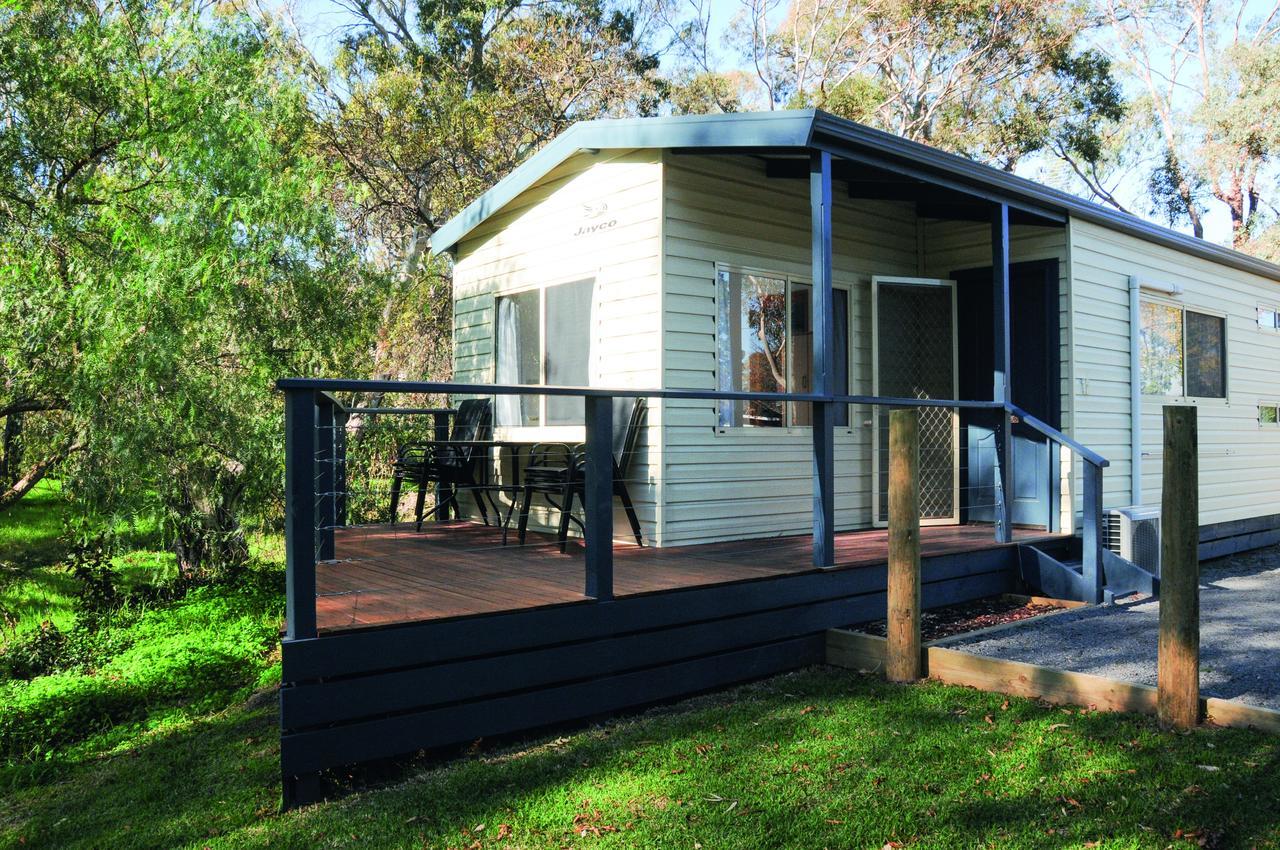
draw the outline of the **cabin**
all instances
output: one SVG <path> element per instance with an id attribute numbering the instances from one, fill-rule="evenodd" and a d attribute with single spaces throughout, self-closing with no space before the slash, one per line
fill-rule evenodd
<path id="1" fill-rule="evenodd" d="M 824 660 L 823 630 L 884 616 L 890 410 L 917 409 L 923 594 L 926 607 L 1018 590 L 1097 603 L 1132 592 L 1158 593 L 1163 404 L 1195 404 L 1199 414 L 1201 557 L 1212 557 L 1280 541 L 1280 268 L 982 165 L 813 110 L 579 122 L 435 232 L 431 249 L 454 257 L 454 377 L 449 383 L 285 378 L 288 623 L 282 646 L 282 765 L 286 806 L 317 798 L 331 769 L 625 710 Z M 346 453 L 354 422 L 395 416 L 429 418 L 436 448 L 402 453 L 386 518 L 355 523 L 348 500 L 381 484 L 350 477 Z M 398 407 L 388 398 L 447 395 L 446 409 Z M 406 517 L 400 499 L 417 488 L 417 516 Z M 355 396 L 384 398 L 377 408 L 355 406 Z M 440 471 L 444 445 L 456 472 Z"/>

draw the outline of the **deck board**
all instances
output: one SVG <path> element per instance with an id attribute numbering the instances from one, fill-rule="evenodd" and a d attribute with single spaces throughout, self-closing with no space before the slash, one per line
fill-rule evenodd
<path id="1" fill-rule="evenodd" d="M 417 533 L 411 524 L 361 526 L 339 529 L 335 536 L 336 559 L 317 564 L 317 621 L 321 633 L 407 622 L 415 622 L 585 602 L 583 550 L 576 542 L 562 555 L 550 536 L 531 533 L 525 546 L 517 546 L 513 533 L 505 547 L 497 528 L 458 521 L 427 524 Z M 620 543 L 615 544 L 614 596 L 623 597 L 811 571 L 811 537 L 803 535 L 759 540 L 736 541 L 656 549 Z M 991 527 L 983 525 L 922 528 L 922 555 L 931 556 L 993 547 Z M 847 568 L 883 563 L 887 555 L 887 531 L 880 529 L 836 534 L 836 567 Z M 1046 537 L 1043 531 L 1016 529 L 1014 538 L 1024 540 Z"/>

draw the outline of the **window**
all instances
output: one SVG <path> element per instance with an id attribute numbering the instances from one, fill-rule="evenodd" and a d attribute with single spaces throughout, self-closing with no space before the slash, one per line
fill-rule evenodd
<path id="1" fill-rule="evenodd" d="M 720 390 L 778 393 L 805 393 L 813 391 L 812 285 L 779 275 L 720 269 L 717 274 L 717 336 L 718 386 Z M 750 401 L 721 403 L 718 420 L 720 426 L 770 427 L 811 426 L 812 420 L 811 404 Z M 834 366 L 834 393 L 848 394 L 848 331 L 849 297 L 847 290 L 833 289 L 834 345 L 837 354 Z M 840 405 L 836 413 L 836 426 L 848 426 L 848 408 Z"/>
<path id="2" fill-rule="evenodd" d="M 1257 310 L 1258 324 L 1260 328 L 1268 330 L 1280 330 L 1280 308 L 1276 308 L 1259 306 Z"/>
<path id="3" fill-rule="evenodd" d="M 1226 361 L 1225 318 L 1198 312 L 1175 305 L 1152 301 L 1143 301 L 1140 306 L 1141 331 L 1140 335 L 1141 392 L 1145 395 L 1212 398 L 1226 398 Z"/>
<path id="4" fill-rule="evenodd" d="M 1269 402 L 1259 403 L 1258 410 L 1258 416 L 1259 424 L 1263 426 L 1270 426 L 1274 427 L 1280 424 L 1280 404 Z"/>
<path id="5" fill-rule="evenodd" d="M 500 384 L 543 384 L 567 386 L 587 386 L 591 384 L 593 355 L 592 319 L 595 281 L 587 279 L 497 297 L 496 381 Z M 500 396 L 497 401 L 496 424 L 502 426 L 577 425 L 584 422 L 583 404 L 580 398 L 532 396 Z"/>

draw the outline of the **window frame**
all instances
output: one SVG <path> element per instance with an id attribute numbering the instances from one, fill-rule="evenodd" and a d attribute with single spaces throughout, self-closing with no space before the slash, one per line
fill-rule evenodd
<path id="1" fill-rule="evenodd" d="M 785 281 L 786 325 L 788 330 L 786 352 L 788 370 L 793 362 L 792 312 L 793 286 L 797 284 L 810 287 L 812 299 L 813 281 L 811 275 L 794 274 L 783 271 L 724 261 L 715 261 L 713 275 L 713 326 L 717 325 L 721 307 L 720 288 L 721 273 L 756 275 Z M 784 403 L 786 425 L 776 428 L 747 425 L 720 425 L 718 407 L 715 414 L 714 432 L 718 435 L 749 434 L 811 434 L 813 425 L 797 425 L 793 423 L 794 402 Z M 845 290 L 847 302 L 847 328 L 845 354 L 850 391 L 854 382 L 854 350 L 855 334 L 853 325 L 856 284 L 846 280 L 833 280 L 833 289 Z M 717 327 L 713 334 L 714 346 L 713 357 L 715 365 L 713 372 L 714 387 L 718 390 L 721 384 L 720 349 L 721 342 Z M 835 433 L 850 434 L 855 433 L 854 405 L 848 406 L 847 425 L 835 427 Z"/>
<path id="2" fill-rule="evenodd" d="M 1280 401 L 1268 400 L 1260 400 L 1257 404 L 1257 424 L 1260 429 L 1269 430 L 1280 429 Z M 1262 422 L 1262 409 L 1269 408 L 1276 410 L 1276 421 L 1268 422 Z"/>
<path id="3" fill-rule="evenodd" d="M 1139 395 L 1144 398 L 1177 401 L 1214 402 L 1228 403 L 1231 391 L 1230 368 L 1229 314 L 1224 311 L 1192 305 L 1188 305 L 1173 299 L 1151 296 L 1144 292 L 1139 301 L 1179 310 L 1181 318 L 1180 352 L 1182 367 L 1181 393 L 1172 395 L 1168 394 L 1148 394 L 1142 390 L 1143 380 L 1140 372 L 1136 382 Z M 1195 396 L 1187 394 L 1188 369 L 1186 348 L 1187 342 L 1186 315 L 1190 312 L 1222 320 L 1223 392 L 1222 396 Z M 1141 334 L 1141 324 L 1137 331 Z M 1131 377 L 1131 385 L 1135 383 Z"/>
<path id="4" fill-rule="evenodd" d="M 1273 304 L 1258 302 L 1255 313 L 1255 325 L 1258 330 L 1270 333 L 1280 333 L 1280 306 Z M 1270 326 L 1262 324 L 1261 315 L 1263 312 L 1272 313 L 1274 324 Z"/>
<path id="5" fill-rule="evenodd" d="M 491 306 L 493 318 L 491 381 L 497 383 L 499 329 L 498 324 L 498 303 L 500 299 L 532 292 L 538 292 L 538 318 L 539 356 L 538 385 L 545 386 L 547 382 L 547 290 L 563 285 L 590 282 L 592 286 L 592 312 L 596 311 L 602 302 L 599 296 L 600 276 L 598 272 L 558 277 L 544 283 L 510 285 L 493 291 Z M 494 425 L 497 436 L 517 436 L 521 438 L 566 441 L 580 440 L 584 432 L 585 424 L 547 424 L 548 395 L 538 394 L 539 425 Z M 589 383 L 598 378 L 594 355 L 589 368 Z M 588 331 L 594 335 L 594 329 Z"/>

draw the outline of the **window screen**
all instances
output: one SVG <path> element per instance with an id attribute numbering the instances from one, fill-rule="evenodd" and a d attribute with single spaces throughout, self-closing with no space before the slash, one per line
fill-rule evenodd
<path id="1" fill-rule="evenodd" d="M 1145 301 L 1140 304 L 1141 327 L 1140 354 L 1142 393 L 1148 395 L 1178 396 L 1183 394 L 1183 380 L 1182 311 L 1180 307 Z"/>
<path id="2" fill-rule="evenodd" d="M 572 386 L 589 386 L 591 382 L 594 284 L 593 280 L 584 280 L 550 287 L 546 291 L 546 381 L 549 385 Z M 582 398 L 549 396 L 547 400 L 547 421 L 549 425 L 580 424 L 584 422 L 584 408 Z"/>
<path id="3" fill-rule="evenodd" d="M 1221 317 L 1203 314 L 1188 310 L 1185 314 L 1186 374 L 1186 395 L 1190 397 L 1225 398 L 1225 320 Z"/>
<path id="4" fill-rule="evenodd" d="M 533 290 L 497 298 L 496 380 L 498 384 L 541 384 L 541 351 L 539 305 L 539 291 Z M 502 395 L 496 399 L 496 423 L 501 426 L 539 425 L 539 397 Z"/>

